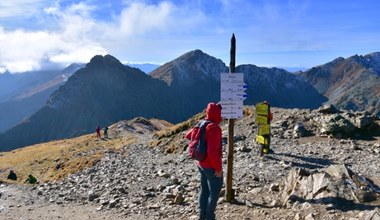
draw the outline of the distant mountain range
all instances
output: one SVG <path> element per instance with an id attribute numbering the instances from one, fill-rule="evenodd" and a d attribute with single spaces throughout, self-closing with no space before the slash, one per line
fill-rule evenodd
<path id="1" fill-rule="evenodd" d="M 304 71 L 308 70 L 308 68 L 302 67 L 278 67 L 278 68 L 287 70 L 288 71 L 294 73 L 302 71 Z"/>
<path id="2" fill-rule="evenodd" d="M 29 117 L 44 105 L 45 105 L 51 94 L 58 89 L 59 86 L 63 85 L 68 78 L 76 71 L 84 65 L 73 64 L 62 70 L 39 71 L 16 74 L 0 74 L 0 133 L 14 126 L 21 121 Z"/>
<path id="3" fill-rule="evenodd" d="M 328 63 L 313 68 L 305 72 L 298 73 L 301 75 L 322 94 L 328 98 L 328 102 L 342 109 L 348 109 L 356 111 L 366 111 L 373 114 L 380 115 L 380 53 L 379 52 L 361 56 L 356 55 L 346 59 L 342 58 L 338 58 Z"/>
<path id="4" fill-rule="evenodd" d="M 0 152 L 50 140 L 73 137 L 93 132 L 97 125 L 103 126 L 114 123 L 120 120 L 125 120 L 140 116 L 147 118 L 159 118 L 174 123 L 183 121 L 204 109 L 207 103 L 212 101 L 217 102 L 220 98 L 220 74 L 228 71 L 228 67 L 220 60 L 206 54 L 199 50 L 193 50 L 153 70 L 148 75 L 139 69 L 123 65 L 120 61 L 110 55 L 102 56 L 96 56 L 87 64 L 78 70 L 62 85 L 52 94 L 45 105 L 24 121 L 6 132 L 0 135 Z M 268 100 L 272 106 L 290 108 L 317 108 L 329 98 L 336 81 L 332 80 L 330 75 L 323 75 L 313 78 L 314 74 L 320 74 L 317 70 L 324 72 L 327 67 L 321 66 L 313 68 L 305 72 L 294 74 L 282 69 L 258 67 L 254 65 L 241 65 L 236 67 L 236 72 L 244 73 L 245 82 L 248 86 L 246 92 L 248 96 L 244 103 L 248 105 L 253 105 L 260 101 Z M 379 68 L 374 63 L 370 69 Z M 328 82 L 327 86 L 323 87 L 323 82 Z M 341 67 L 342 72 L 348 68 Z M 341 59 L 331 62 L 336 63 Z M 360 79 L 365 80 L 363 75 Z"/>

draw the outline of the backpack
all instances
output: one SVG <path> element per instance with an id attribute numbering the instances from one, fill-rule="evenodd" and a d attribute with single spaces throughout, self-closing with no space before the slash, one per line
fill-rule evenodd
<path id="1" fill-rule="evenodd" d="M 212 122 L 207 120 L 200 121 L 193 129 L 194 134 L 194 138 L 190 140 L 188 147 L 188 151 L 190 158 L 195 159 L 193 160 L 204 161 L 207 155 L 207 143 L 205 134 L 207 125 Z"/>

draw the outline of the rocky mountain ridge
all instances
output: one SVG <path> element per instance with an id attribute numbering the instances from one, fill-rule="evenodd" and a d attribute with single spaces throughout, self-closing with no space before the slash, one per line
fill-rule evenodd
<path id="1" fill-rule="evenodd" d="M 338 58 L 331 62 L 311 69 L 300 74 L 322 94 L 328 98 L 328 103 L 332 104 L 340 108 L 357 111 L 367 111 L 370 113 L 380 115 L 380 66 L 380 54 L 379 52 L 361 56 L 356 55 L 346 59 L 342 58 Z"/>
<path id="2" fill-rule="evenodd" d="M 77 136 L 91 132 L 98 124 L 102 126 L 122 120 L 140 116 L 145 117 L 155 117 L 175 123 L 185 120 L 203 109 L 206 104 L 212 101 L 217 102 L 220 98 L 220 74 L 228 70 L 222 61 L 208 55 L 199 50 L 196 50 L 185 54 L 174 60 L 156 69 L 148 75 L 137 69 L 126 66 L 110 55 L 102 56 L 96 56 L 84 67 L 71 76 L 65 84 L 53 93 L 46 105 L 25 121 L 0 136 L 0 146 L 3 151 L 50 140 Z M 259 94 L 267 93 L 267 100 L 277 105 L 287 107 L 314 108 L 319 106 L 324 100 L 315 89 L 299 78 L 284 70 L 263 68 L 252 66 L 236 67 L 246 71 L 245 75 L 249 89 L 247 91 L 248 95 L 247 104 L 253 104 L 266 97 Z M 293 81 L 287 83 L 284 87 L 283 80 Z"/>
<path id="3" fill-rule="evenodd" d="M 245 82 L 248 86 L 247 90 L 245 91 L 250 99 L 245 100 L 244 104 L 253 105 L 264 100 L 269 101 L 272 106 L 287 108 L 306 108 L 315 109 L 321 106 L 327 99 L 318 93 L 310 84 L 306 83 L 303 78 L 290 73 L 282 69 L 274 68 L 263 68 L 252 65 L 240 65 L 236 67 L 236 71 L 244 73 Z"/>
<path id="4" fill-rule="evenodd" d="M 189 116 L 201 111 L 209 101 L 220 101 L 220 74 L 229 72 L 228 68 L 222 61 L 202 52 L 201 50 L 195 50 L 185 54 L 174 60 L 163 65 L 150 73 L 153 78 L 159 79 L 167 83 L 175 94 L 178 101 L 185 100 L 189 103 L 182 106 L 178 106 L 178 110 Z M 258 67 L 253 65 L 240 65 L 236 67 L 236 72 L 244 73 L 244 80 L 248 88 L 245 92 L 249 95 L 243 103 L 247 105 L 253 105 L 260 101 L 267 100 L 274 106 L 280 107 L 301 108 L 318 108 L 326 99 L 300 77 L 298 77 L 282 69 Z"/>

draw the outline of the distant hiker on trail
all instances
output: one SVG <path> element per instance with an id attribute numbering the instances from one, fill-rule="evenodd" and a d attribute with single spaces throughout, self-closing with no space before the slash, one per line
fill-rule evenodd
<path id="1" fill-rule="evenodd" d="M 200 179 L 201 185 L 199 197 L 199 219 L 203 220 L 206 219 L 215 219 L 215 211 L 220 192 L 223 184 L 222 155 L 222 131 L 219 124 L 222 120 L 221 113 L 221 105 L 214 103 L 209 103 L 206 110 L 206 116 L 205 120 L 212 121 L 206 127 L 205 136 L 207 144 L 207 155 L 205 159 L 201 161 L 196 161 L 200 175 Z M 192 129 L 186 134 L 185 138 L 189 140 L 195 139 L 196 133 L 196 129 Z"/>
<path id="2" fill-rule="evenodd" d="M 104 134 L 104 138 L 108 138 L 108 127 L 106 126 L 104 126 L 103 130 Z"/>
<path id="3" fill-rule="evenodd" d="M 273 116 L 270 109 L 270 104 L 266 101 L 264 101 L 264 102 L 256 104 L 256 116 L 257 132 L 256 141 L 259 143 L 260 147 L 260 156 L 262 156 L 271 152 L 270 147 L 270 141 L 271 137 L 270 130 L 270 122 L 272 121 L 273 117 Z"/>
<path id="4" fill-rule="evenodd" d="M 17 177 L 16 172 L 15 174 L 13 170 L 10 170 L 9 174 L 7 178 L 8 179 L 13 180 L 17 180 Z"/>
<path id="5" fill-rule="evenodd" d="M 96 128 L 96 133 L 98 138 L 101 138 L 100 129 L 101 131 L 99 124 Z"/>

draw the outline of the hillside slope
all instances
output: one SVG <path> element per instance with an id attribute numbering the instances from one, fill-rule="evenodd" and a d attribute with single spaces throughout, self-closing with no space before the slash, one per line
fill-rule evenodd
<path id="1" fill-rule="evenodd" d="M 331 62 L 311 69 L 301 74 L 322 94 L 326 96 L 329 100 L 328 102 L 340 108 L 353 110 L 356 111 L 367 111 L 374 114 L 380 115 L 380 52 L 361 56 L 356 55 L 346 59 L 342 58 L 338 58 Z"/>
<path id="2" fill-rule="evenodd" d="M 0 96 L 0 134 L 13 127 L 36 112 L 45 105 L 51 94 L 59 88 L 59 86 L 63 85 L 67 79 L 69 77 L 76 71 L 83 66 L 79 64 L 73 64 L 62 70 L 60 70 L 30 72 L 25 73 L 0 75 L 0 89 L 1 87 Z"/>

